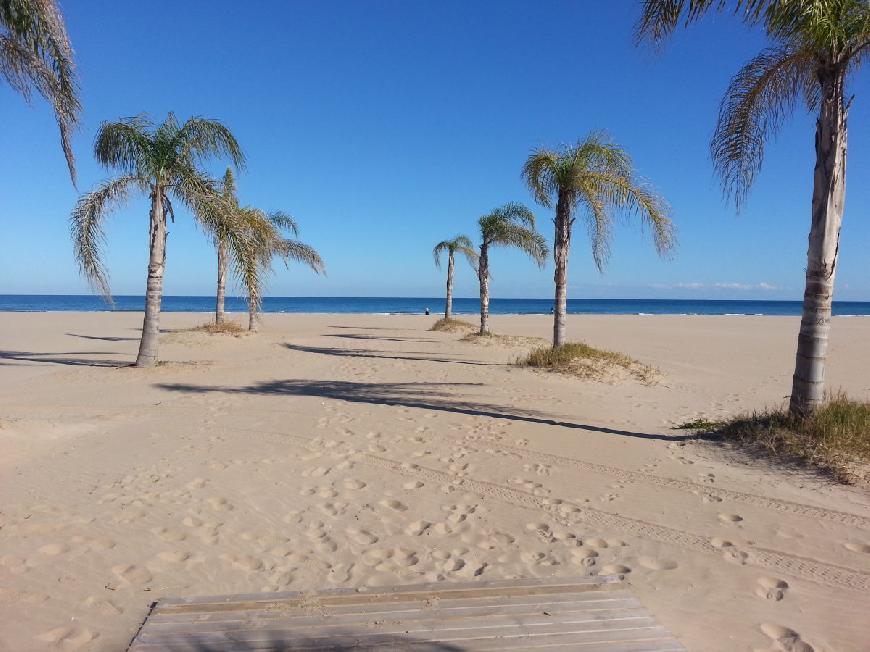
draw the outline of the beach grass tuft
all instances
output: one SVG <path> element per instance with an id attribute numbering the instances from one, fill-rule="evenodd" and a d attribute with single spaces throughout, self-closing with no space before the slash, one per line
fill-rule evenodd
<path id="1" fill-rule="evenodd" d="M 246 334 L 247 330 L 240 325 L 232 321 L 227 320 L 219 324 L 213 322 L 209 322 L 195 327 L 189 330 L 196 332 L 200 332 L 217 335 L 229 335 L 240 336 Z"/>
<path id="2" fill-rule="evenodd" d="M 481 334 L 476 327 L 474 331 L 468 333 L 460 339 L 460 341 L 479 345 L 488 346 L 523 347 L 537 347 L 542 345 L 546 340 L 536 337 L 512 335 L 506 335 L 489 332 Z"/>
<path id="3" fill-rule="evenodd" d="M 614 380 L 625 374 L 648 385 L 654 382 L 659 375 L 658 370 L 621 353 L 596 348 L 582 342 L 569 342 L 556 347 L 546 346 L 535 349 L 525 356 L 514 361 L 517 366 L 539 369 L 597 380 Z"/>
<path id="4" fill-rule="evenodd" d="M 785 409 L 768 409 L 739 416 L 718 425 L 715 431 L 726 439 L 744 447 L 759 449 L 774 458 L 800 461 L 829 472 L 841 482 L 867 484 L 870 480 L 870 403 L 851 399 L 843 391 L 829 395 L 824 405 L 806 418 L 795 417 Z"/>
<path id="5" fill-rule="evenodd" d="M 429 331 L 449 332 L 450 333 L 471 331 L 477 328 L 471 323 L 463 320 L 452 318 L 441 318 L 433 324 Z"/>

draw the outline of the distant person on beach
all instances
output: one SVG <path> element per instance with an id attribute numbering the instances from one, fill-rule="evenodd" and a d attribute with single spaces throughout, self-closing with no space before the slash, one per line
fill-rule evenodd
<path id="1" fill-rule="evenodd" d="M 427 306 L 425 309 L 425 315 L 428 316 L 430 315 L 430 310 Z"/>

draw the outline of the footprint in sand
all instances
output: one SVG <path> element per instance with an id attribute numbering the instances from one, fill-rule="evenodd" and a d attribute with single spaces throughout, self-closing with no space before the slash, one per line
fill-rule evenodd
<path id="1" fill-rule="evenodd" d="M 409 508 L 405 504 L 397 500 L 393 499 L 388 499 L 379 502 L 379 504 L 394 511 L 401 512 L 405 511 Z"/>
<path id="2" fill-rule="evenodd" d="M 190 552 L 180 551 L 164 551 L 159 553 L 156 557 L 158 561 L 174 564 L 179 564 L 188 560 L 191 556 Z"/>
<path id="3" fill-rule="evenodd" d="M 405 533 L 410 536 L 420 536 L 424 534 L 433 524 L 429 522 L 424 520 L 420 520 L 412 523 L 406 528 Z"/>
<path id="4" fill-rule="evenodd" d="M 49 556 L 56 556 L 68 552 L 70 549 L 68 545 L 61 543 L 52 543 L 41 546 L 38 550 L 39 553 Z"/>
<path id="5" fill-rule="evenodd" d="M 724 523 L 737 523 L 743 521 L 743 517 L 737 514 L 727 514 L 723 513 L 718 515 L 718 519 Z"/>
<path id="6" fill-rule="evenodd" d="M 247 571 L 255 571 L 262 570 L 264 567 L 263 560 L 251 555 L 233 555 L 223 554 L 220 558 L 229 563 L 235 568 Z"/>
<path id="7" fill-rule="evenodd" d="M 786 652 L 814 652 L 813 647 L 803 641 L 797 632 L 789 628 L 774 624 L 764 623 L 759 626 L 762 632 L 777 644 L 778 648 Z"/>
<path id="8" fill-rule="evenodd" d="M 608 564 L 600 568 L 599 575 L 615 575 L 622 577 L 627 574 L 631 572 L 631 568 L 625 565 L 619 564 Z"/>
<path id="9" fill-rule="evenodd" d="M 862 543 L 854 543 L 850 542 L 843 545 L 848 550 L 852 552 L 870 554 L 870 545 Z"/>
<path id="10" fill-rule="evenodd" d="M 362 530 L 354 528 L 348 528 L 346 532 L 349 538 L 360 545 L 371 545 L 375 543 L 379 540 L 378 537 L 367 530 Z"/>
<path id="11" fill-rule="evenodd" d="M 411 481 L 403 484 L 403 489 L 408 490 L 413 490 L 421 488 L 424 486 L 424 483 L 419 481 Z"/>
<path id="12" fill-rule="evenodd" d="M 96 639 L 98 635 L 85 627 L 77 626 L 61 626 L 38 635 L 36 638 L 41 641 L 66 650 L 74 650 L 79 649 Z"/>
<path id="13" fill-rule="evenodd" d="M 212 496 L 214 497 L 209 497 L 206 501 L 213 511 L 222 512 L 230 511 L 234 509 L 234 506 L 225 498 Z"/>
<path id="14" fill-rule="evenodd" d="M 187 536 L 184 532 L 178 530 L 174 530 L 166 528 L 156 528 L 151 531 L 163 540 L 169 542 L 179 542 L 185 540 Z"/>
<path id="15" fill-rule="evenodd" d="M 666 559 L 647 557 L 640 557 L 638 560 L 639 565 L 649 570 L 673 570 L 679 566 L 675 561 Z"/>
<path id="16" fill-rule="evenodd" d="M 785 596 L 785 592 L 789 587 L 788 583 L 780 579 L 769 577 L 760 577 L 757 583 L 756 595 L 765 599 L 776 601 L 781 601 Z"/>
<path id="17" fill-rule="evenodd" d="M 114 602 L 92 595 L 85 599 L 82 603 L 84 606 L 94 610 L 103 615 L 110 616 L 116 616 L 123 613 L 123 609 L 115 604 Z"/>
<path id="18" fill-rule="evenodd" d="M 147 569 L 134 565 L 117 565 L 112 568 L 112 572 L 121 580 L 127 584 L 138 585 L 146 584 L 152 580 L 152 575 Z"/>
<path id="19" fill-rule="evenodd" d="M 367 486 L 365 482 L 357 479 L 345 479 L 344 484 L 345 489 L 349 491 L 356 491 L 364 489 Z"/>
<path id="20" fill-rule="evenodd" d="M 598 563 L 597 559 L 599 554 L 596 550 L 583 546 L 571 550 L 572 562 L 577 565 L 580 565 L 586 568 L 591 568 Z"/>

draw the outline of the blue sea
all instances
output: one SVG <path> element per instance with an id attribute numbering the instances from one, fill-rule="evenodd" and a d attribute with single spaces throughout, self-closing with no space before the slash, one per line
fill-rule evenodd
<path id="1" fill-rule="evenodd" d="M 801 315 L 801 301 L 710 300 L 684 299 L 568 299 L 568 313 L 573 314 L 779 315 Z M 443 298 L 365 297 L 266 297 L 263 303 L 263 312 L 280 313 L 358 313 L 381 314 L 422 314 L 428 307 L 434 315 L 443 310 Z M 144 306 L 144 296 L 114 296 L 114 306 L 107 305 L 101 298 L 91 295 L 0 295 L 0 311 L 36 312 L 49 311 L 142 311 Z M 490 305 L 491 314 L 548 314 L 553 304 L 551 299 L 492 299 Z M 214 296 L 164 296 L 161 309 L 171 312 L 208 312 L 214 310 Z M 833 314 L 840 316 L 870 316 L 870 302 L 834 301 Z M 473 314 L 479 311 L 478 298 L 456 298 L 453 311 L 458 314 Z M 226 308 L 232 312 L 243 312 L 247 310 L 244 298 L 227 297 Z"/>

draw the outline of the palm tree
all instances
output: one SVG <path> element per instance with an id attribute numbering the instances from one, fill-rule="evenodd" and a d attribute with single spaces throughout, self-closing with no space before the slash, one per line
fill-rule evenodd
<path id="1" fill-rule="evenodd" d="M 60 131 L 62 148 L 64 152 L 72 181 L 76 182 L 75 163 L 70 141 L 71 133 L 77 124 L 81 108 L 78 96 L 78 86 L 72 50 L 66 31 L 63 18 L 55 0 L 0 0 L 0 73 L 9 85 L 29 102 L 34 89 L 52 105 Z"/>
<path id="2" fill-rule="evenodd" d="M 249 331 L 258 331 L 258 315 L 261 305 L 263 285 L 266 277 L 271 271 L 274 258 L 279 258 L 288 266 L 291 261 L 299 262 L 307 265 L 316 273 L 325 274 L 325 265 L 319 253 L 310 245 L 294 239 L 299 233 L 298 225 L 292 217 L 280 211 L 268 213 L 256 208 L 241 208 L 240 213 L 241 222 L 246 232 L 246 241 L 250 243 L 256 264 L 255 273 L 244 279 L 247 295 L 249 315 Z M 284 232 L 289 233 L 291 238 L 284 237 Z"/>
<path id="3" fill-rule="evenodd" d="M 452 311 L 454 268 L 454 259 L 456 252 L 464 255 L 471 267 L 477 272 L 478 257 L 471 239 L 464 235 L 457 235 L 453 239 L 442 241 L 436 245 L 432 252 L 436 267 L 440 269 L 441 255 L 446 251 L 448 256 L 447 278 L 445 312 L 445 319 L 450 319 Z"/>
<path id="4" fill-rule="evenodd" d="M 234 137 L 226 127 L 214 120 L 192 117 L 181 126 L 171 112 L 163 123 L 156 127 L 145 115 L 102 124 L 95 140 L 94 157 L 109 170 L 118 170 L 122 175 L 102 183 L 98 188 L 79 199 L 71 215 L 71 231 L 75 255 L 82 272 L 105 297 L 111 298 L 107 275 L 100 256 L 101 243 L 104 238 L 103 225 L 108 214 L 126 201 L 133 189 L 149 194 L 150 200 L 149 258 L 143 326 L 136 367 L 154 366 L 158 359 L 159 318 L 165 265 L 167 216 L 174 220 L 173 198 L 189 208 L 196 219 L 211 233 L 218 228 L 217 219 L 233 221 L 235 216 L 219 195 L 217 183 L 205 175 L 198 166 L 206 159 L 217 156 L 228 156 L 238 168 L 244 165 L 244 157 Z M 249 253 L 249 245 L 240 235 L 229 240 L 237 262 L 246 267 L 245 277 L 252 274 L 253 260 Z"/>
<path id="5" fill-rule="evenodd" d="M 225 313 L 225 301 L 226 281 L 229 264 L 229 242 L 232 236 L 230 225 L 225 222 L 217 222 L 218 226 L 213 235 L 217 252 L 217 282 L 215 316 L 215 324 L 220 325 L 224 323 Z M 238 209 L 238 201 L 236 195 L 236 189 L 234 177 L 231 169 L 227 167 L 222 184 L 222 199 L 232 209 Z"/>
<path id="6" fill-rule="evenodd" d="M 489 315 L 489 247 L 494 246 L 515 247 L 526 253 L 542 268 L 548 254 L 548 248 L 542 235 L 535 231 L 535 218 L 531 210 L 519 203 L 508 203 L 479 218 L 481 240 L 478 269 L 478 276 L 480 283 L 480 308 L 481 320 L 479 334 L 484 335 L 489 333 L 488 319 Z"/>
<path id="7" fill-rule="evenodd" d="M 673 230 L 664 201 L 636 178 L 631 159 L 624 150 L 601 133 L 592 133 L 574 146 L 555 151 L 540 149 L 529 155 L 522 173 L 538 203 L 549 208 L 555 195 L 556 202 L 554 250 L 555 270 L 555 289 L 553 346 L 559 346 L 565 342 L 565 321 L 567 297 L 567 265 L 576 209 L 580 206 L 591 237 L 593 259 L 600 272 L 607 260 L 615 210 L 634 213 L 652 230 L 657 251 L 661 254 L 668 252 L 673 244 Z"/>
<path id="8" fill-rule="evenodd" d="M 711 143 L 712 158 L 727 195 L 734 199 L 738 210 L 761 167 L 766 141 L 773 137 L 799 100 L 817 115 L 815 138 L 816 156 L 803 306 L 789 411 L 798 416 L 807 416 L 823 402 L 825 369 L 834 281 L 844 206 L 847 141 L 847 115 L 852 99 L 847 100 L 846 84 L 870 52 L 870 4 L 865 0 L 736 0 L 732 5 L 748 24 L 762 24 L 772 44 L 744 66 L 732 79 L 720 106 L 717 124 Z M 718 0 L 645 0 L 637 31 L 638 40 L 663 41 L 679 24 L 693 22 L 711 8 L 722 10 L 729 4 Z"/>

